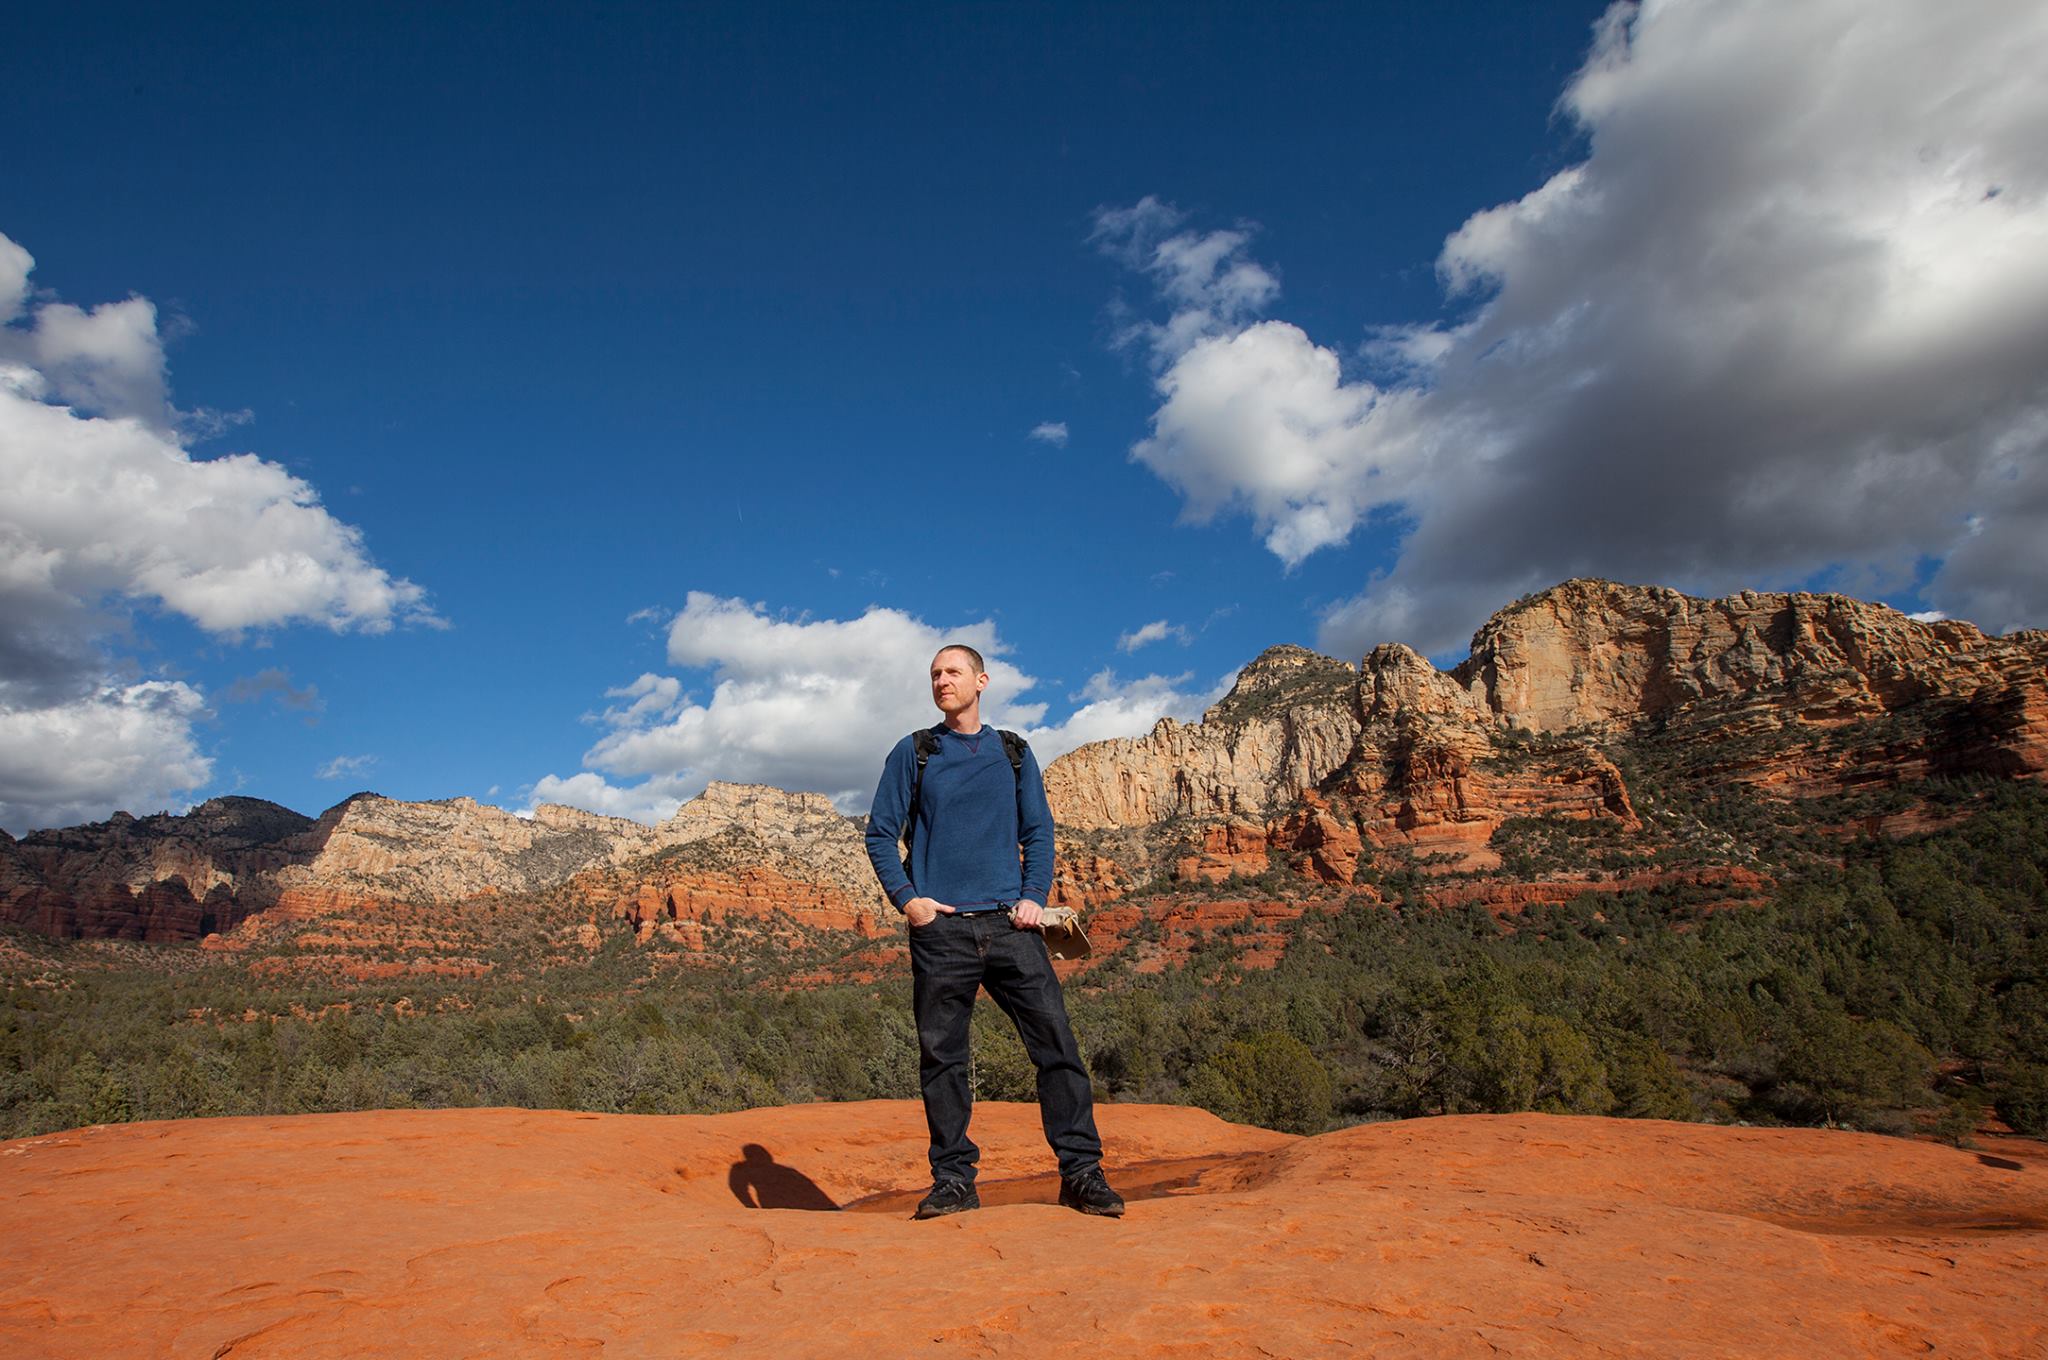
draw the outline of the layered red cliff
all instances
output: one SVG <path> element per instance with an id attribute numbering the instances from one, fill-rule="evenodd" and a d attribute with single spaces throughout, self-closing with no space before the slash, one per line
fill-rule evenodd
<path id="1" fill-rule="evenodd" d="M 1767 889 L 1769 872 L 1737 844 L 1686 843 L 1685 818 L 1645 806 L 1622 763 L 1655 769 L 1667 794 L 1737 786 L 1770 801 L 1832 799 L 1962 774 L 2038 779 L 2048 768 L 2048 634 L 1990 638 L 1963 622 L 1924 622 L 1842 596 L 1748 593 L 1709 601 L 1658 588 L 1574 580 L 1503 609 L 1475 636 L 1470 658 L 1446 673 L 1397 643 L 1377 647 L 1357 665 L 1284 646 L 1258 657 L 1200 724 L 1163 721 L 1146 737 L 1095 743 L 1050 763 L 1046 782 L 1063 835 L 1055 902 L 1171 917 L 1200 906 L 1156 900 L 1156 889 L 1216 884 L 1284 901 L 1322 894 L 1372 900 L 1369 882 L 1388 866 L 1417 868 L 1442 880 L 1431 900 L 1515 906 L 1687 875 L 1739 902 Z M 464 799 L 411 804 L 360 794 L 313 821 L 257 799 L 217 799 L 182 817 L 155 816 L 0 840 L 0 918 L 55 935 L 181 941 L 216 933 L 227 948 L 253 938 L 251 919 L 321 921 L 328 936 L 365 938 L 409 920 L 452 922 L 511 911 L 576 934 L 621 930 L 657 947 L 716 954 L 723 941 L 758 930 L 886 935 L 886 909 L 868 871 L 858 824 L 817 795 L 716 784 L 658 828 L 553 806 L 523 818 Z M 1517 836 L 1557 836 L 1603 847 L 1606 867 L 1542 862 Z M 1906 804 L 1843 814 L 1842 834 L 1914 829 L 1919 813 Z"/>

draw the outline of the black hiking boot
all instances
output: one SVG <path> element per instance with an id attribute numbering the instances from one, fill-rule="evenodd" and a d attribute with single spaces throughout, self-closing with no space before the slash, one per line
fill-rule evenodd
<path id="1" fill-rule="evenodd" d="M 980 1208 L 977 1190 L 971 1183 L 949 1179 L 935 1180 L 931 1190 L 919 1203 L 913 1216 L 918 1221 Z"/>
<path id="2" fill-rule="evenodd" d="M 1125 1202 L 1108 1184 L 1100 1168 L 1095 1168 L 1071 1179 L 1062 1178 L 1059 1202 L 1064 1207 L 1075 1209 L 1085 1214 L 1120 1218 L 1125 1213 Z"/>

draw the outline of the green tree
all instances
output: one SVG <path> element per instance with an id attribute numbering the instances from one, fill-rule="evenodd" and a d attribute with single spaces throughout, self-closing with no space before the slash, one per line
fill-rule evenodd
<path id="1" fill-rule="evenodd" d="M 1598 1055 L 1591 1037 L 1583 1029 L 1555 1016 L 1537 1015 L 1529 1021 L 1530 1042 L 1535 1056 L 1534 1108 L 1552 1113 L 1605 1114 L 1613 1109 L 1616 1101 L 1607 1081 L 1607 1070 Z"/>
<path id="2" fill-rule="evenodd" d="M 2048 1064 L 2022 1061 L 2011 1065 L 2006 1072 L 1994 1105 L 1999 1117 L 2017 1132 L 2033 1136 L 2048 1135 Z"/>
<path id="3" fill-rule="evenodd" d="M 1628 1117 L 1684 1120 L 1694 1118 L 1696 1113 L 1690 1091 L 1670 1055 L 1655 1043 L 1638 1035 L 1618 1034 L 1608 1044 L 1606 1068 L 1614 1099 L 1614 1113 Z"/>
<path id="4" fill-rule="evenodd" d="M 1188 1093 L 1195 1102 L 1224 1118 L 1294 1133 L 1319 1133 L 1329 1122 L 1333 1090 L 1330 1076 L 1306 1045 L 1286 1032 L 1267 1031 L 1227 1044 L 1198 1071 Z"/>

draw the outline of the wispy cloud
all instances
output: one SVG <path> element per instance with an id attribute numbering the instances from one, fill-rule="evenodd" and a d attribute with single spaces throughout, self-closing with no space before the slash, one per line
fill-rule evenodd
<path id="1" fill-rule="evenodd" d="M 1146 624 L 1132 631 L 1121 634 L 1117 643 L 1118 649 L 1128 654 L 1151 644 L 1171 639 L 1186 645 L 1192 641 L 1191 635 L 1185 627 L 1160 619 Z"/>
<path id="2" fill-rule="evenodd" d="M 1163 367 L 1204 339 L 1227 335 L 1263 310 L 1281 291 L 1276 275 L 1248 255 L 1252 227 L 1203 232 L 1186 229 L 1186 213 L 1154 196 L 1147 196 L 1128 208 L 1099 207 L 1090 239 L 1099 249 L 1125 266 L 1148 276 L 1173 311 L 1165 322 L 1133 320 L 1118 333 L 1118 345 L 1145 345 Z"/>
<path id="3" fill-rule="evenodd" d="M 377 756 L 365 754 L 338 756 L 320 765 L 315 772 L 317 778 L 324 780 L 352 779 L 364 775 L 378 763 Z"/>
<path id="4" fill-rule="evenodd" d="M 586 721 L 599 722 L 614 728 L 642 726 L 673 715 L 683 699 L 682 683 L 675 677 L 644 673 L 631 684 L 606 690 L 606 698 L 632 700 L 628 704 L 610 706 L 600 714 L 586 715 Z"/>
<path id="5" fill-rule="evenodd" d="M 1065 447 L 1069 441 L 1069 430 L 1066 422 L 1042 422 L 1034 427 L 1028 434 L 1030 439 L 1059 447 Z"/>
<path id="6" fill-rule="evenodd" d="M 238 677 L 219 695 L 224 702 L 241 704 L 254 703 L 267 698 L 273 699 L 280 707 L 301 712 L 316 713 L 324 710 L 325 704 L 315 685 L 309 684 L 301 688 L 293 686 L 288 670 L 280 668 L 268 668 L 253 675 Z"/>

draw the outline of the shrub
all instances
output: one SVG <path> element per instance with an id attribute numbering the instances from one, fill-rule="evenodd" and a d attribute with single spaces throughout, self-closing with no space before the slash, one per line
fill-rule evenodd
<path id="1" fill-rule="evenodd" d="M 2000 1118 L 2017 1132 L 2032 1136 L 2048 1135 L 2048 1066 L 2030 1062 L 2022 1062 L 2011 1065 L 1995 1102 L 1995 1108 Z"/>
<path id="2" fill-rule="evenodd" d="M 1189 1090 L 1190 1098 L 1220 1117 L 1295 1133 L 1318 1133 L 1329 1123 L 1333 1089 L 1329 1075 L 1307 1046 L 1285 1032 L 1270 1031 L 1227 1044 L 1197 1072 Z"/>

